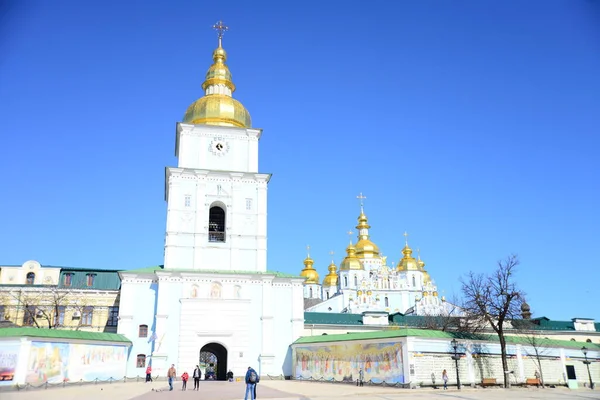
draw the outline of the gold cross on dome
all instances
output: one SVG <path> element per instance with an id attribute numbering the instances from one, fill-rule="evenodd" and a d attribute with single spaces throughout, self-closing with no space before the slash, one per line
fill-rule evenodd
<path id="1" fill-rule="evenodd" d="M 349 236 L 350 244 L 352 244 L 352 235 L 355 233 L 351 230 L 347 232 L 346 232 Z"/>
<path id="2" fill-rule="evenodd" d="M 218 21 L 214 26 L 213 24 L 213 29 L 215 29 L 218 33 L 219 48 L 220 46 L 221 48 L 223 34 L 229 29 L 222 21 Z"/>
<path id="3" fill-rule="evenodd" d="M 363 211 L 364 203 L 365 198 L 366 200 L 366 196 L 363 196 L 362 192 L 361 191 L 357 197 L 357 199 L 359 199 L 361 209 L 361 213 Z"/>
<path id="4" fill-rule="evenodd" d="M 310 245 L 308 245 L 306 246 L 307 252 L 307 257 L 310 257 Z"/>
<path id="5" fill-rule="evenodd" d="M 405 245 L 408 246 L 408 242 L 407 239 L 408 241 L 408 236 L 409 236 L 407 232 L 405 231 L 403 235 L 405 236 Z"/>
<path id="6" fill-rule="evenodd" d="M 329 254 L 330 254 L 332 259 L 332 264 L 334 261 L 334 251 L 330 251 Z"/>

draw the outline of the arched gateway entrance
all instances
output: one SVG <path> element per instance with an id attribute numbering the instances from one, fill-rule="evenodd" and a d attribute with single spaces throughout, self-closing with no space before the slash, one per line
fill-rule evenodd
<path id="1" fill-rule="evenodd" d="M 203 373 L 203 380 L 209 377 L 213 370 L 215 375 L 214 379 L 219 380 L 226 380 L 227 368 L 227 350 L 223 345 L 216 343 L 208 343 L 201 348 L 199 356 L 199 365 Z"/>

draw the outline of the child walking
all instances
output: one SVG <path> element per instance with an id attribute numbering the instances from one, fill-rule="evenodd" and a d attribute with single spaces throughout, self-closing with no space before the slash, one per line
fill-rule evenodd
<path id="1" fill-rule="evenodd" d="M 186 390 L 187 382 L 189 378 L 189 376 L 187 372 L 184 372 L 182 376 L 181 375 L 182 381 L 182 391 L 184 391 Z"/>

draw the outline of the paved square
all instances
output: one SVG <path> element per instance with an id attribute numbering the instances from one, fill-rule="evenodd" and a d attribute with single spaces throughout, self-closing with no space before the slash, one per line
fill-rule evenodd
<path id="1" fill-rule="evenodd" d="M 353 385 L 310 382 L 286 381 L 262 381 L 257 387 L 257 398 L 275 400 L 338 400 L 359 399 L 392 400 L 433 399 L 458 400 L 545 399 L 553 400 L 566 399 L 600 399 L 600 390 L 555 388 L 540 389 L 532 388 L 515 388 L 508 390 L 491 388 L 485 389 L 477 389 L 465 388 L 460 391 L 453 389 L 445 391 L 438 389 L 403 389 L 365 386 L 360 388 Z M 74 386 L 63 388 L 32 390 L 17 392 L 0 392 L 0 399 L 5 400 L 67 400 L 122 400 L 126 399 L 145 400 L 169 400 L 192 399 L 221 400 L 240 400 L 244 398 L 245 384 L 238 382 L 202 382 L 200 392 L 191 390 L 181 391 L 181 382 L 175 382 L 175 390 L 169 391 L 165 380 L 148 384 L 142 383 L 120 383 L 97 385 Z"/>

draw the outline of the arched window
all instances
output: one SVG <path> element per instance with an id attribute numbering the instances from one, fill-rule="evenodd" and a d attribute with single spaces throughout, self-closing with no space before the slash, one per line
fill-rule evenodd
<path id="1" fill-rule="evenodd" d="M 345 275 L 344 280 L 344 286 L 347 287 L 348 287 L 348 279 Z"/>
<path id="2" fill-rule="evenodd" d="M 309 289 L 309 298 L 313 298 L 313 291 L 312 287 L 310 288 Z"/>
<path id="3" fill-rule="evenodd" d="M 148 326 L 146 325 L 139 325 L 138 335 L 140 338 L 144 338 L 148 336 Z"/>
<path id="4" fill-rule="evenodd" d="M 389 307 L 389 300 L 387 296 L 386 296 L 384 300 L 385 306 L 385 307 Z"/>
<path id="5" fill-rule="evenodd" d="M 358 287 L 358 283 L 357 276 L 354 276 L 354 286 L 357 287 Z"/>
<path id="6" fill-rule="evenodd" d="M 35 273 L 31 272 L 27 274 L 26 279 L 26 284 L 29 285 L 33 285 L 35 281 Z"/>
<path id="7" fill-rule="evenodd" d="M 137 357 L 137 363 L 136 361 L 137 368 L 144 368 L 146 365 L 146 355 L 144 354 L 138 354 Z"/>
<path id="8" fill-rule="evenodd" d="M 414 274 L 412 277 L 412 286 L 415 287 L 416 285 L 416 280 Z"/>
<path id="9" fill-rule="evenodd" d="M 218 206 L 211 206 L 209 213 L 209 226 L 208 228 L 209 242 L 225 242 L 225 210 Z"/>
<path id="10" fill-rule="evenodd" d="M 588 343 L 592 343 L 592 340 L 591 339 L 587 339 L 586 342 Z"/>

